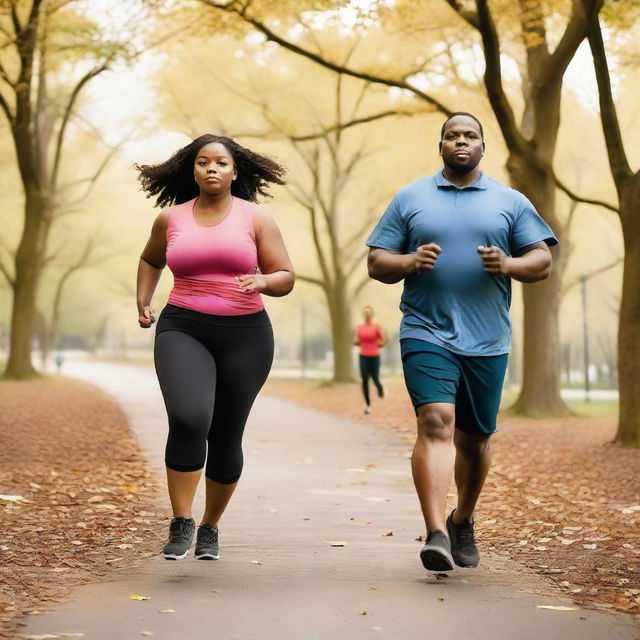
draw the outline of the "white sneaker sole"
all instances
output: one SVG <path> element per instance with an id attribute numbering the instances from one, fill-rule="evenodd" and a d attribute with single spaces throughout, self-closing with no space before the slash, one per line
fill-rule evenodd
<path id="1" fill-rule="evenodd" d="M 214 555 L 210 553 L 202 553 L 204 554 L 195 555 L 195 559 L 198 560 L 218 560 L 220 557 L 220 555 Z"/>
<path id="2" fill-rule="evenodd" d="M 163 552 L 161 553 L 162 557 L 168 560 L 181 560 L 185 558 L 188 554 L 189 550 L 186 550 L 184 554 L 180 555 L 174 554 L 167 554 Z"/>

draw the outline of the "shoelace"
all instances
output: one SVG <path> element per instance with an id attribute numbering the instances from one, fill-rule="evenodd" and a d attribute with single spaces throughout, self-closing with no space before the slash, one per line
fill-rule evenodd
<path id="1" fill-rule="evenodd" d="M 189 537 L 187 521 L 181 520 L 175 522 L 171 524 L 170 529 L 170 542 L 177 542 L 190 539 Z"/>
<path id="2" fill-rule="evenodd" d="M 457 537 L 459 542 L 463 544 L 475 544 L 474 530 L 472 524 L 466 524 L 456 525 L 455 524 Z"/>
<path id="3" fill-rule="evenodd" d="M 210 544 L 216 544 L 218 540 L 217 530 L 211 527 L 203 527 L 199 529 L 198 536 L 198 542 Z"/>

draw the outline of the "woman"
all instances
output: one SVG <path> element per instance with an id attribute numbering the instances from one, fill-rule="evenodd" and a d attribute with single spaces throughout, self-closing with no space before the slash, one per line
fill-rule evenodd
<path id="1" fill-rule="evenodd" d="M 143 189 L 149 197 L 156 196 L 156 206 L 168 206 L 156 219 L 138 265 L 137 298 L 139 327 L 148 328 L 156 321 L 151 301 L 164 266 L 168 264 L 175 278 L 169 301 L 158 319 L 154 351 L 155 364 L 168 415 L 169 427 L 165 456 L 169 494 L 173 512 L 168 541 L 161 554 L 167 559 L 177 560 L 186 557 L 196 528 L 190 510 L 203 467 L 206 479 L 206 509 L 197 532 L 195 555 L 196 559 L 219 559 L 218 523 L 236 487 L 243 466 L 242 435 L 252 405 L 269 372 L 273 356 L 273 332 L 260 295 L 283 296 L 292 291 L 295 275 L 278 227 L 269 214 L 254 204 L 258 195 L 266 196 L 269 183 L 283 184 L 284 168 L 269 158 L 254 153 L 226 137 L 203 134 L 159 165 L 135 165 Z"/>
<path id="2" fill-rule="evenodd" d="M 369 391 L 369 377 L 373 380 L 380 398 L 384 398 L 384 388 L 379 379 L 380 359 L 380 347 L 384 346 L 386 340 L 382 329 L 377 323 L 373 322 L 373 309 L 369 306 L 365 306 L 362 311 L 364 322 L 357 327 L 354 343 L 360 347 L 359 363 L 362 382 L 362 389 L 365 401 L 365 414 L 371 413 L 371 407 Z"/>

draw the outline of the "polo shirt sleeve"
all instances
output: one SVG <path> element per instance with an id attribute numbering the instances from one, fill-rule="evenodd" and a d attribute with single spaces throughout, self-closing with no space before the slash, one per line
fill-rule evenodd
<path id="1" fill-rule="evenodd" d="M 402 252 L 406 251 L 407 241 L 407 230 L 405 220 L 402 218 L 397 193 L 388 206 L 385 212 L 368 238 L 366 242 L 367 246 Z"/>
<path id="2" fill-rule="evenodd" d="M 543 241 L 549 246 L 554 246 L 558 244 L 558 240 L 550 227 L 542 218 L 538 213 L 531 202 L 523 195 L 518 192 L 517 211 L 511 232 L 510 247 L 512 255 L 517 256 L 526 253 L 526 248 L 534 244 Z"/>

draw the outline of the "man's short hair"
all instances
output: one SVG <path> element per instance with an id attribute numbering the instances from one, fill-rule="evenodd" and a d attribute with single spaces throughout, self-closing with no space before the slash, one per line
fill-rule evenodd
<path id="1" fill-rule="evenodd" d="M 449 121 L 454 118 L 458 116 L 465 116 L 470 118 L 474 120 L 478 125 L 480 131 L 481 139 L 484 140 L 483 128 L 481 123 L 477 117 L 470 113 L 466 112 L 453 112 L 447 119 L 443 124 L 441 130 L 441 141 L 444 135 L 446 126 Z"/>

